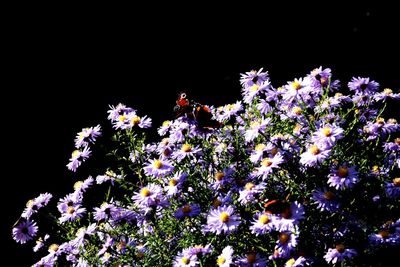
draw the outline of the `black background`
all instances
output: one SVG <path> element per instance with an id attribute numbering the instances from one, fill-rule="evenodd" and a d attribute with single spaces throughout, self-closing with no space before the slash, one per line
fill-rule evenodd
<path id="1" fill-rule="evenodd" d="M 225 7 L 182 7 L 184 11 L 157 11 L 152 7 L 115 10 L 56 10 L 25 15 L 18 12 L 7 21 L 3 55 L 2 117 L 3 149 L 2 177 L 3 181 L 1 238 L 6 247 L 6 255 L 14 262 L 13 266 L 27 266 L 35 261 L 30 245 L 16 245 L 11 239 L 11 227 L 25 206 L 26 201 L 43 192 L 51 192 L 58 198 L 71 191 L 74 181 L 85 178 L 70 174 L 65 167 L 72 150 L 74 137 L 83 127 L 92 126 L 104 121 L 109 104 L 124 103 L 153 118 L 153 125 L 158 127 L 163 120 L 170 119 L 177 94 L 185 89 L 190 97 L 202 103 L 217 105 L 230 103 L 240 98 L 239 73 L 262 67 L 269 72 L 272 83 L 276 87 L 292 79 L 304 76 L 317 66 L 331 67 L 334 75 L 345 86 L 352 76 L 367 76 L 379 82 L 383 88 L 389 87 L 395 90 L 399 88 L 399 43 L 394 40 L 400 34 L 399 23 L 395 21 L 394 7 L 389 5 L 329 6 L 318 4 L 297 7 L 285 2 L 281 7 L 238 6 L 235 12 Z"/>

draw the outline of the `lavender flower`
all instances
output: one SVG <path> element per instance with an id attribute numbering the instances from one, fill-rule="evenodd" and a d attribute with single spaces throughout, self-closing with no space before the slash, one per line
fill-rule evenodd
<path id="1" fill-rule="evenodd" d="M 368 78 L 363 78 L 359 77 L 357 78 L 353 77 L 351 81 L 351 82 L 348 83 L 348 87 L 357 94 L 372 94 L 377 91 L 378 88 L 380 84 Z"/>
<path id="2" fill-rule="evenodd" d="M 218 267 L 229 267 L 233 262 L 233 255 L 234 251 L 231 246 L 228 246 L 223 249 L 221 254 L 218 257 L 216 261 Z"/>
<path id="3" fill-rule="evenodd" d="M 385 182 L 385 187 L 386 195 L 391 198 L 393 198 L 395 199 L 400 197 L 400 178 L 398 177 L 399 178 L 394 178 L 392 182 Z"/>
<path id="4" fill-rule="evenodd" d="M 330 248 L 329 248 L 327 253 L 324 255 L 324 259 L 329 263 L 336 264 L 337 262 L 341 262 L 346 259 L 350 259 L 357 255 L 357 252 L 353 249 L 349 249 L 345 248 L 345 246 L 341 244 L 338 244 L 334 249 Z"/>
<path id="5" fill-rule="evenodd" d="M 41 194 L 36 198 L 27 202 L 26 207 L 21 216 L 27 219 L 29 219 L 32 215 L 33 214 L 38 212 L 38 210 L 46 206 L 49 202 L 52 197 L 52 194 L 48 193 L 43 193 L 45 194 Z"/>
<path id="6" fill-rule="evenodd" d="M 185 249 L 181 252 L 179 252 L 174 261 L 173 264 L 174 267 L 191 267 L 198 266 L 199 263 L 195 254 L 190 254 L 188 249 Z"/>
<path id="7" fill-rule="evenodd" d="M 207 218 L 207 225 L 205 225 L 204 230 L 207 232 L 212 232 L 218 235 L 222 233 L 228 234 L 236 230 L 240 223 L 241 223 L 239 215 L 234 214 L 235 209 L 231 206 L 222 206 L 215 209 L 211 210 Z"/>
<path id="8" fill-rule="evenodd" d="M 180 219 L 184 217 L 193 217 L 199 215 L 201 211 L 200 206 L 199 204 L 187 204 L 179 208 L 175 213 L 175 217 L 178 219 Z"/>
<path id="9" fill-rule="evenodd" d="M 74 150 L 72 153 L 70 160 L 69 159 L 70 162 L 66 165 L 68 169 L 74 172 L 76 172 L 77 168 L 81 165 L 81 163 L 85 161 L 90 157 L 91 153 L 91 151 L 89 147 L 86 146 L 82 149 L 84 150 Z"/>
<path id="10" fill-rule="evenodd" d="M 101 129 L 100 125 L 96 125 L 98 126 L 86 128 L 82 129 L 82 131 L 78 133 L 76 138 L 75 141 L 75 147 L 78 149 L 82 147 L 85 147 L 96 142 L 97 137 L 101 136 Z"/>
<path id="11" fill-rule="evenodd" d="M 31 240 L 37 235 L 38 229 L 36 222 L 24 219 L 22 219 L 12 230 L 13 239 L 18 243 L 24 244 L 25 243 L 30 240 Z"/>
<path id="12" fill-rule="evenodd" d="M 351 188 L 357 183 L 359 179 L 358 176 L 358 172 L 356 171 L 354 166 L 347 167 L 346 165 L 342 165 L 337 168 L 333 168 L 328 176 L 329 177 L 328 182 L 328 184 L 338 190 L 342 190 L 347 188 Z"/>
<path id="13" fill-rule="evenodd" d="M 269 213 L 266 213 L 260 212 L 255 215 L 254 220 L 250 229 L 254 234 L 259 235 L 265 234 L 270 232 L 276 228 L 276 224 L 277 220 L 275 216 Z"/>
<path id="14" fill-rule="evenodd" d="M 142 187 L 140 191 L 141 192 L 135 193 L 135 194 L 132 198 L 135 202 L 136 205 L 144 207 L 148 207 L 153 205 L 157 205 L 163 197 L 162 193 L 162 189 L 159 185 L 153 184 L 149 184 L 145 187 Z"/>
<path id="15" fill-rule="evenodd" d="M 319 163 L 323 162 L 327 157 L 329 157 L 331 151 L 329 149 L 327 150 L 323 150 L 323 148 L 316 144 L 315 144 L 308 146 L 308 150 L 300 155 L 301 159 L 300 158 L 300 163 L 306 166 L 310 166 L 311 167 L 315 166 Z"/>
<path id="16" fill-rule="evenodd" d="M 267 266 L 267 259 L 266 259 L 259 254 L 259 253 L 252 252 L 248 254 L 239 258 L 239 259 L 235 261 L 235 264 L 242 267 L 263 267 Z"/>
<path id="17" fill-rule="evenodd" d="M 327 191 L 315 190 L 312 194 L 312 198 L 315 202 L 320 210 L 324 211 L 325 210 L 330 212 L 334 212 L 338 210 L 340 206 L 339 202 L 337 201 L 335 193 L 331 191 Z"/>
<path id="18" fill-rule="evenodd" d="M 157 159 L 153 159 L 143 168 L 146 175 L 158 177 L 162 177 L 167 175 L 171 173 L 172 172 L 174 168 L 172 164 L 167 160 Z"/>

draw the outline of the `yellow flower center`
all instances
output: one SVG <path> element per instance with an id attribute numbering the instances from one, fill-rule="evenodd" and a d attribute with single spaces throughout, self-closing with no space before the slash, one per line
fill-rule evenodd
<path id="1" fill-rule="evenodd" d="M 293 258 L 289 259 L 285 264 L 285 266 L 293 266 L 294 262 L 295 264 L 295 259 Z"/>
<path id="2" fill-rule="evenodd" d="M 249 89 L 249 91 L 254 92 L 258 91 L 259 87 L 257 84 L 252 85 Z"/>
<path id="3" fill-rule="evenodd" d="M 191 147 L 189 144 L 183 144 L 181 148 L 182 151 L 185 152 L 190 152 L 192 148 Z"/>
<path id="4" fill-rule="evenodd" d="M 224 178 L 225 174 L 222 172 L 217 172 L 215 175 L 215 179 L 218 181 L 220 181 Z"/>
<path id="5" fill-rule="evenodd" d="M 75 211 L 74 207 L 69 206 L 67 210 L 68 215 L 69 214 L 73 214 Z"/>
<path id="6" fill-rule="evenodd" d="M 349 171 L 347 167 L 348 166 L 340 166 L 338 169 L 338 176 L 342 178 L 345 177 L 347 177 L 349 172 Z"/>
<path id="7" fill-rule="evenodd" d="M 266 147 L 265 144 L 257 144 L 255 148 L 256 151 L 260 152 L 261 151 Z"/>
<path id="8" fill-rule="evenodd" d="M 220 266 L 224 264 L 226 261 L 225 257 L 221 256 L 219 256 L 217 260 L 217 264 Z"/>
<path id="9" fill-rule="evenodd" d="M 52 244 L 49 246 L 49 250 L 56 252 L 59 248 L 59 245 L 57 244 Z"/>
<path id="10" fill-rule="evenodd" d="M 176 186 L 178 182 L 177 180 L 173 178 L 174 179 L 169 180 L 169 186 Z"/>
<path id="11" fill-rule="evenodd" d="M 294 107 L 292 110 L 293 113 L 297 115 L 300 115 L 302 113 L 302 109 L 299 107 Z"/>
<path id="12" fill-rule="evenodd" d="M 301 84 L 297 81 L 293 81 L 291 85 L 294 90 L 298 90 L 302 88 Z"/>
<path id="13" fill-rule="evenodd" d="M 228 104 L 226 107 L 227 111 L 232 111 L 235 107 L 235 105 L 233 104 Z"/>
<path id="14" fill-rule="evenodd" d="M 253 121 L 250 123 L 250 127 L 252 128 L 256 128 L 260 126 L 260 123 L 257 121 Z"/>
<path id="15" fill-rule="evenodd" d="M 400 145 L 400 138 L 396 138 L 394 141 L 394 143 L 397 143 L 395 144 Z"/>
<path id="16" fill-rule="evenodd" d="M 79 140 L 83 140 L 85 137 L 85 133 L 81 132 L 80 134 L 79 132 Z"/>
<path id="17" fill-rule="evenodd" d="M 335 98 L 339 98 L 340 97 L 344 95 L 341 93 L 336 93 L 335 96 Z"/>
<path id="18" fill-rule="evenodd" d="M 143 258 L 145 254 L 143 252 L 139 252 L 135 255 L 139 258 Z"/>
<path id="19" fill-rule="evenodd" d="M 377 173 L 378 173 L 380 169 L 378 165 L 374 165 L 372 168 L 372 172 Z"/>
<path id="20" fill-rule="evenodd" d="M 182 208 L 182 212 L 185 213 L 189 213 L 193 210 L 192 209 L 190 205 L 186 205 Z"/>
<path id="21" fill-rule="evenodd" d="M 147 197 L 151 195 L 151 191 L 147 188 L 146 187 L 142 188 L 140 193 L 143 197 Z"/>
<path id="22" fill-rule="evenodd" d="M 385 124 L 385 122 L 384 118 L 380 117 L 379 116 L 376 120 L 376 124 L 377 123 L 381 125 Z"/>
<path id="23" fill-rule="evenodd" d="M 262 214 L 259 218 L 259 222 L 264 225 L 265 224 L 266 224 L 270 221 L 269 217 L 265 214 Z"/>
<path id="24" fill-rule="evenodd" d="M 392 89 L 388 88 L 385 88 L 383 92 L 385 93 L 383 94 L 390 95 L 393 93 Z"/>
<path id="25" fill-rule="evenodd" d="M 336 249 L 339 253 L 343 253 L 345 250 L 345 246 L 342 244 L 338 244 L 337 246 L 336 244 Z"/>
<path id="26" fill-rule="evenodd" d="M 219 217 L 220 221 L 224 223 L 227 223 L 229 221 L 230 217 L 228 213 L 226 212 L 222 212 Z"/>
<path id="27" fill-rule="evenodd" d="M 322 129 L 323 136 L 324 135 L 327 137 L 331 136 L 332 132 L 332 129 L 330 127 L 326 127 Z"/>
<path id="28" fill-rule="evenodd" d="M 253 183 L 249 182 L 247 184 L 246 182 L 245 188 L 247 191 L 251 191 L 255 186 Z"/>
<path id="29" fill-rule="evenodd" d="M 182 257 L 181 262 L 186 265 L 190 263 L 190 259 L 186 257 Z"/>
<path id="30" fill-rule="evenodd" d="M 83 184 L 83 181 L 77 181 L 77 183 L 76 181 L 73 187 L 75 191 L 76 190 L 80 189 Z"/>
<path id="31" fill-rule="evenodd" d="M 335 198 L 335 194 L 333 192 L 329 191 L 323 193 L 325 194 L 323 195 L 326 200 L 330 201 L 334 199 Z"/>
<path id="32" fill-rule="evenodd" d="M 293 130 L 294 133 L 299 132 L 301 130 L 302 126 L 300 124 L 296 124 Z"/>
<path id="33" fill-rule="evenodd" d="M 287 243 L 290 237 L 289 234 L 285 233 L 281 233 L 279 237 L 279 240 L 281 244 L 283 244 Z"/>
<path id="34" fill-rule="evenodd" d="M 256 254 L 254 253 L 249 253 L 247 256 L 247 262 L 250 264 L 252 264 L 256 262 Z"/>
<path id="35" fill-rule="evenodd" d="M 394 178 L 393 180 L 393 184 L 397 187 L 399 187 L 400 185 L 400 178 Z"/>
<path id="36" fill-rule="evenodd" d="M 138 125 L 140 122 L 141 118 L 138 116 L 136 116 L 131 119 L 131 124 L 134 125 Z"/>
<path id="37" fill-rule="evenodd" d="M 163 138 L 161 142 L 161 144 L 166 145 L 170 144 L 169 143 L 169 138 Z"/>
<path id="38" fill-rule="evenodd" d="M 159 169 L 161 169 L 163 166 L 162 162 L 159 160 L 155 160 L 153 164 L 154 168 Z"/>
<path id="39" fill-rule="evenodd" d="M 120 115 L 118 118 L 118 119 L 120 122 L 124 122 L 126 120 L 126 116 L 124 115 Z"/>
<path id="40" fill-rule="evenodd" d="M 26 207 L 29 208 L 31 208 L 33 206 L 34 202 L 34 200 L 30 200 L 26 203 Z"/>
<path id="41" fill-rule="evenodd" d="M 397 120 L 394 118 L 390 118 L 389 120 L 388 118 L 388 123 L 391 124 L 397 124 Z"/>
<path id="42" fill-rule="evenodd" d="M 270 158 L 264 158 L 261 163 L 262 166 L 267 167 L 271 166 L 273 162 L 272 162 Z"/>
<path id="43" fill-rule="evenodd" d="M 312 145 L 309 149 L 310 153 L 314 155 L 316 155 L 320 153 L 320 151 L 317 145 L 313 144 L 315 145 Z"/>
<path id="44" fill-rule="evenodd" d="M 383 239 L 387 239 L 389 236 L 389 232 L 384 230 L 380 231 L 379 231 L 378 235 L 380 235 Z"/>
<path id="45" fill-rule="evenodd" d="M 124 249 L 125 249 L 126 245 L 126 243 L 127 242 L 121 241 L 117 244 L 117 250 L 120 251 Z"/>
<path id="46" fill-rule="evenodd" d="M 162 125 L 164 127 L 168 127 L 169 126 L 171 122 L 168 120 L 167 120 L 163 122 Z"/>
<path id="47" fill-rule="evenodd" d="M 74 150 L 72 153 L 72 158 L 78 157 L 80 153 L 80 151 L 78 150 Z"/>

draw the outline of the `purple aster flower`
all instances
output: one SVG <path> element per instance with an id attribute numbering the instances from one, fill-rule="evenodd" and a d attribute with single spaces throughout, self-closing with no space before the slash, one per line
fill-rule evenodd
<path id="1" fill-rule="evenodd" d="M 129 107 L 126 107 L 126 105 L 120 103 L 115 107 L 111 105 L 109 106 L 111 109 L 106 112 L 109 113 L 108 119 L 112 121 L 117 121 L 120 116 L 126 114 L 132 113 L 137 111 Z"/>
<path id="2" fill-rule="evenodd" d="M 150 128 L 152 124 L 152 119 L 147 117 L 148 116 L 140 117 L 138 116 L 134 113 L 129 113 L 131 114 L 127 114 L 126 119 L 129 123 L 130 124 L 126 127 L 128 128 L 132 128 L 136 126 L 140 127 L 141 128 Z"/>
<path id="3" fill-rule="evenodd" d="M 343 190 L 347 188 L 352 188 L 359 180 L 358 176 L 358 172 L 356 171 L 354 166 L 349 167 L 345 165 L 342 165 L 337 168 L 336 167 L 332 168 L 330 174 L 328 175 L 329 179 L 328 180 L 328 184 L 338 190 Z"/>
<path id="4" fill-rule="evenodd" d="M 70 162 L 66 165 L 68 169 L 74 172 L 75 172 L 77 168 L 81 165 L 81 163 L 87 160 L 91 154 L 91 151 L 89 147 L 86 146 L 82 149 L 84 150 L 75 150 L 73 151 L 70 159 L 69 160 Z"/>
<path id="5" fill-rule="evenodd" d="M 336 264 L 337 262 L 341 262 L 346 259 L 350 259 L 357 255 L 357 252 L 353 249 L 349 249 L 345 248 L 345 246 L 341 244 L 340 244 L 333 248 L 329 248 L 327 253 L 324 255 L 324 259 L 329 263 Z"/>
<path id="6" fill-rule="evenodd" d="M 400 243 L 400 231 L 396 232 L 390 231 L 387 229 L 385 229 L 380 231 L 376 234 L 374 233 L 370 235 L 369 236 L 368 238 L 370 243 L 374 245 L 380 245 L 384 244 L 391 245 L 399 245 Z"/>
<path id="7" fill-rule="evenodd" d="M 273 169 L 275 168 L 279 168 L 280 166 L 284 161 L 284 160 L 281 154 L 279 152 L 276 154 L 271 158 L 268 157 L 263 159 L 261 162 L 261 167 L 257 168 L 257 175 L 262 177 L 263 180 L 267 179 L 269 174 L 272 173 Z"/>
<path id="8" fill-rule="evenodd" d="M 270 232 L 275 229 L 277 218 L 273 215 L 269 213 L 259 212 L 255 215 L 254 220 L 256 220 L 252 222 L 252 226 L 250 226 L 250 230 L 256 235 L 262 235 Z"/>
<path id="9" fill-rule="evenodd" d="M 400 93 L 393 93 L 393 91 L 391 89 L 387 88 L 385 88 L 383 92 L 377 93 L 373 96 L 376 101 L 386 101 L 388 99 L 400 100 Z"/>
<path id="10" fill-rule="evenodd" d="M 186 180 L 187 176 L 187 174 L 181 171 L 178 171 L 172 178 L 168 178 L 164 180 L 168 183 L 168 185 L 164 187 L 165 191 L 167 192 L 167 196 L 172 196 L 178 193 L 179 193 L 184 181 Z"/>
<path id="11" fill-rule="evenodd" d="M 284 267 L 302 267 L 306 265 L 307 264 L 308 266 L 307 262 L 306 258 L 305 258 L 302 256 L 298 257 L 297 259 L 293 258 L 290 259 L 286 262 Z"/>
<path id="12" fill-rule="evenodd" d="M 329 68 L 322 69 L 322 66 L 320 66 L 320 67 L 313 70 L 307 77 L 310 79 L 312 86 L 316 88 L 320 88 L 328 86 L 332 75 L 331 73 L 331 69 Z"/>
<path id="13" fill-rule="evenodd" d="M 97 184 L 101 184 L 105 182 L 110 181 L 111 184 L 114 185 L 115 180 L 119 180 L 125 178 L 121 175 L 118 175 L 114 172 L 110 170 L 109 170 L 103 175 L 98 175 L 96 178 L 96 182 Z"/>
<path id="14" fill-rule="evenodd" d="M 36 244 L 33 248 L 33 251 L 36 252 L 40 250 L 40 249 L 44 247 L 45 243 L 50 237 L 47 233 L 44 237 L 45 238 L 40 237 L 36 240 Z"/>
<path id="15" fill-rule="evenodd" d="M 199 215 L 201 211 L 200 206 L 199 204 L 186 204 L 178 209 L 175 213 L 175 217 L 178 219 L 180 219 L 184 217 L 193 217 Z"/>
<path id="16" fill-rule="evenodd" d="M 87 227 L 83 227 L 79 229 L 77 231 L 75 239 L 72 240 L 68 243 L 73 247 L 69 248 L 72 250 L 74 248 L 80 248 L 84 243 L 85 239 L 92 235 L 94 235 L 96 232 L 97 227 L 96 223 L 92 223 L 94 224 L 91 224 Z"/>
<path id="17" fill-rule="evenodd" d="M 81 132 L 78 133 L 76 138 L 75 141 L 75 147 L 78 149 L 82 147 L 88 146 L 91 142 L 92 145 L 96 141 L 97 137 L 101 136 L 101 127 L 100 125 L 96 125 L 98 126 L 87 128 L 83 128 Z"/>
<path id="18" fill-rule="evenodd" d="M 311 167 L 315 166 L 319 163 L 323 162 L 327 157 L 329 157 L 331 150 L 323 150 L 323 148 L 316 144 L 315 144 L 308 146 L 308 150 L 300 155 L 301 159 L 300 158 L 300 163 L 306 166 L 311 166 Z"/>
<path id="19" fill-rule="evenodd" d="M 86 211 L 86 208 L 83 208 L 79 205 L 75 206 L 69 206 L 64 214 L 63 212 L 61 216 L 59 219 L 60 223 L 64 223 L 68 221 L 70 221 L 71 222 L 81 218 L 85 215 Z"/>
<path id="20" fill-rule="evenodd" d="M 178 253 L 178 254 L 175 258 L 173 263 L 173 267 L 191 267 L 198 266 L 199 264 L 199 262 L 197 258 L 197 255 L 193 254 L 191 254 L 189 249 L 184 249 L 183 251 Z"/>
<path id="21" fill-rule="evenodd" d="M 295 232 L 297 231 L 300 220 L 304 219 L 305 215 L 304 206 L 296 201 L 286 207 L 281 211 L 279 219 L 277 220 L 275 224 L 278 231 L 290 231 Z"/>
<path id="22" fill-rule="evenodd" d="M 163 199 L 162 189 L 159 185 L 151 183 L 146 186 L 141 188 L 140 192 L 136 193 L 135 194 L 132 198 L 135 202 L 136 205 L 143 207 L 149 207 L 155 205 L 159 203 L 161 199 Z"/>
<path id="23" fill-rule="evenodd" d="M 395 198 L 393 199 L 399 198 L 400 194 L 400 178 L 394 178 L 392 182 L 385 182 L 385 187 L 386 195 L 391 198 Z"/>
<path id="24" fill-rule="evenodd" d="M 226 186 L 231 184 L 233 180 L 232 174 L 234 173 L 234 170 L 230 168 L 226 168 L 222 171 L 217 172 L 214 176 L 215 179 L 212 183 L 211 181 L 210 187 L 215 190 L 219 190 L 224 188 Z"/>
<path id="25" fill-rule="evenodd" d="M 311 83 L 310 79 L 306 77 L 306 78 L 295 79 L 294 81 L 290 82 L 285 86 L 285 90 L 283 96 L 283 100 L 287 103 L 291 103 L 295 100 L 300 99 L 303 101 L 307 99 L 309 94 L 312 89 L 310 85 L 311 85 Z"/>
<path id="26" fill-rule="evenodd" d="M 251 151 L 250 160 L 251 162 L 255 163 L 261 160 L 265 152 L 266 152 L 272 149 L 273 147 L 274 146 L 270 143 L 269 143 L 266 145 L 262 143 L 260 143 L 255 146 L 254 150 Z"/>
<path id="27" fill-rule="evenodd" d="M 157 131 L 160 136 L 163 136 L 167 134 L 167 133 L 170 129 L 172 124 L 171 125 L 171 121 L 167 120 L 162 123 L 162 126 L 159 127 Z"/>
<path id="28" fill-rule="evenodd" d="M 153 159 L 143 168 L 146 175 L 151 176 L 159 177 L 163 177 L 171 173 L 174 169 L 173 165 L 167 160 L 159 159 Z"/>
<path id="29" fill-rule="evenodd" d="M 263 68 L 259 69 L 261 70 L 255 71 L 257 70 L 252 70 L 249 72 L 247 72 L 244 74 L 241 73 L 240 76 L 241 76 L 240 81 L 241 85 L 245 88 L 250 87 L 254 85 L 261 85 L 263 82 L 268 81 L 269 77 L 268 76 L 268 72 L 262 72 L 263 70 Z"/>
<path id="30" fill-rule="evenodd" d="M 257 196 L 264 190 L 265 186 L 264 184 L 255 185 L 254 183 L 248 182 L 244 187 L 244 189 L 240 191 L 239 192 L 239 202 L 243 205 L 245 205 L 252 202 L 256 200 L 256 196 Z"/>
<path id="31" fill-rule="evenodd" d="M 215 209 L 211 210 L 207 217 L 207 225 L 203 228 L 207 232 L 212 232 L 218 235 L 222 233 L 228 234 L 236 230 L 240 223 L 241 223 L 239 215 L 234 214 L 235 209 L 231 206 L 220 206 Z"/>
<path id="32" fill-rule="evenodd" d="M 312 138 L 311 137 L 312 142 L 316 143 L 321 146 L 322 149 L 328 149 L 334 146 L 336 142 L 344 137 L 343 133 L 343 129 L 339 127 L 334 125 L 326 124 L 326 125 L 318 129 L 317 132 L 313 133 Z"/>
<path id="33" fill-rule="evenodd" d="M 31 240 L 37 235 L 38 229 L 36 222 L 25 219 L 22 219 L 19 223 L 19 224 L 15 226 L 12 230 L 13 239 L 18 243 L 24 244 L 25 243 L 30 240 Z"/>
<path id="34" fill-rule="evenodd" d="M 218 257 L 216 261 L 218 267 L 230 267 L 233 262 L 233 255 L 234 251 L 231 246 L 228 246 L 223 249 L 221 254 Z"/>
<path id="35" fill-rule="evenodd" d="M 119 210 L 115 205 L 107 203 L 103 203 L 100 207 L 100 208 L 95 207 L 94 210 L 94 219 L 98 221 L 116 217 L 119 213 Z"/>
<path id="36" fill-rule="evenodd" d="M 172 158 L 177 160 L 177 162 L 179 162 L 183 160 L 184 158 L 188 157 L 192 158 L 196 158 L 197 155 L 200 155 L 201 150 L 198 145 L 194 147 L 187 143 L 186 143 L 182 145 L 180 149 L 173 152 L 172 157 Z"/>
<path id="37" fill-rule="evenodd" d="M 81 204 L 82 202 L 82 195 L 72 193 L 70 194 L 69 194 L 65 197 L 59 200 L 57 207 L 60 213 L 66 213 L 69 207 L 75 207 Z"/>
<path id="38" fill-rule="evenodd" d="M 279 237 L 276 243 L 275 249 L 274 253 L 271 258 L 273 259 L 280 258 L 289 258 L 292 253 L 297 245 L 297 235 L 289 231 L 279 232 Z"/>
<path id="39" fill-rule="evenodd" d="M 260 101 L 257 105 L 257 109 L 263 114 L 267 114 L 269 112 L 273 110 L 273 108 L 270 104 L 270 103 L 263 99 L 260 99 Z"/>
<path id="40" fill-rule="evenodd" d="M 45 194 L 41 194 L 36 198 L 27 202 L 26 207 L 21 216 L 27 219 L 29 219 L 32 214 L 37 213 L 39 209 L 46 206 L 52 197 L 52 194 L 48 193 L 43 193 Z"/>
<path id="41" fill-rule="evenodd" d="M 248 254 L 239 258 L 235 263 L 236 264 L 241 267 L 263 267 L 267 266 L 267 259 L 266 259 L 259 254 L 259 253 L 252 252 Z"/>
<path id="42" fill-rule="evenodd" d="M 336 196 L 332 191 L 328 191 L 324 190 L 324 191 L 319 190 L 315 190 L 312 194 L 312 198 L 315 202 L 317 205 L 318 209 L 322 210 L 323 211 L 325 210 L 330 212 L 334 212 L 338 210 L 341 204 L 337 201 Z"/>
<path id="43" fill-rule="evenodd" d="M 348 87 L 357 94 L 360 94 L 371 95 L 376 92 L 380 84 L 368 78 L 363 78 L 359 77 L 357 78 L 353 77 L 351 81 L 348 83 Z"/>
<path id="44" fill-rule="evenodd" d="M 40 260 L 33 265 L 31 266 L 36 267 L 52 267 L 56 265 L 57 257 L 56 257 L 53 255 L 50 254 L 46 256 L 41 258 Z"/>
<path id="45" fill-rule="evenodd" d="M 212 252 L 212 248 L 210 244 L 205 245 L 207 246 L 199 245 L 198 245 L 189 248 L 189 254 L 192 255 L 198 255 L 196 256 L 210 254 Z"/>
<path id="46" fill-rule="evenodd" d="M 265 81 L 260 84 L 261 85 L 255 84 L 249 87 L 246 87 L 242 89 L 243 101 L 248 104 L 250 104 L 256 96 L 258 96 L 265 92 L 269 91 L 269 90 L 271 86 L 269 80 Z"/>
<path id="47" fill-rule="evenodd" d="M 231 118 L 236 116 L 237 114 L 238 113 L 243 110 L 243 107 L 240 101 L 235 102 L 237 103 L 225 105 L 221 108 L 221 112 L 216 116 L 216 119 L 221 122 L 223 122 L 231 119 Z"/>
<path id="48" fill-rule="evenodd" d="M 260 130 L 261 132 L 265 131 L 266 128 L 269 123 L 270 123 L 271 119 L 270 118 L 264 119 L 264 117 L 261 121 L 257 120 L 252 121 L 249 126 L 249 130 L 248 128 L 245 133 L 245 138 L 246 142 L 250 142 L 260 135 Z"/>

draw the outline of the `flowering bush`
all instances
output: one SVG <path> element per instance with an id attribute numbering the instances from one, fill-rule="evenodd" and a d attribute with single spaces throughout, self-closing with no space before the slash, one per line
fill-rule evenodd
<path id="1" fill-rule="evenodd" d="M 75 183 L 73 192 L 55 201 L 50 193 L 45 193 L 30 201 L 12 230 L 13 239 L 22 244 L 36 240 L 33 250 L 39 254 L 36 266 L 68 265 L 81 266 L 105 265 L 116 266 L 242 266 L 368 265 L 399 247 L 400 239 L 400 127 L 395 118 L 384 119 L 386 104 L 400 99 L 400 95 L 389 89 L 379 90 L 379 84 L 368 78 L 354 78 L 339 93 L 340 83 L 331 77 L 331 70 L 319 67 L 303 78 L 296 79 L 276 89 L 271 85 L 267 71 L 251 71 L 241 75 L 243 100 L 217 108 L 198 104 L 181 94 L 177 102 L 175 120 L 165 122 L 157 129 L 162 141 L 147 143 L 144 131 L 152 125 L 151 119 L 122 104 L 111 106 L 107 114 L 113 129 L 97 126 L 83 129 L 75 138 L 75 149 L 66 168 L 79 173 L 82 164 L 88 165 L 92 176 Z M 47 230 L 38 227 L 37 220 L 44 221 L 44 214 L 54 219 L 46 223 Z"/>

